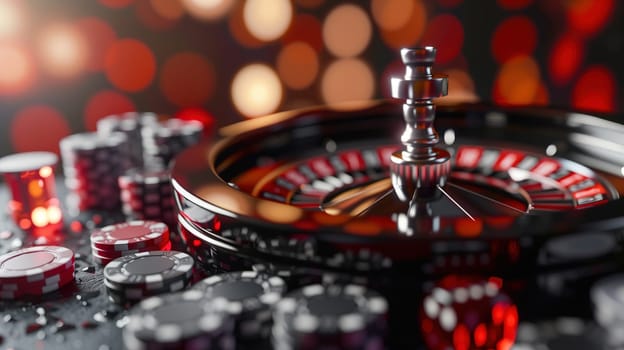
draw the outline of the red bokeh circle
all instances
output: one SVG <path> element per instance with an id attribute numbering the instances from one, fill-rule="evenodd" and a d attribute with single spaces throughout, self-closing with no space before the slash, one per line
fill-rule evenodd
<path id="1" fill-rule="evenodd" d="M 493 56 L 499 64 L 503 63 L 517 56 L 532 55 L 536 47 L 538 34 L 537 28 L 531 19 L 525 16 L 515 16 L 506 19 L 498 25 L 494 32 L 491 43 L 491 48 Z"/>
<path id="2" fill-rule="evenodd" d="M 46 151 L 58 153 L 59 141 L 64 137 L 70 135 L 70 127 L 65 117 L 55 108 L 45 105 L 35 105 L 26 107 L 20 110 L 15 114 L 10 127 L 10 135 L 13 146 L 16 152 L 42 151 Z"/>
<path id="3" fill-rule="evenodd" d="M 464 32 L 462 24 L 456 16 L 449 14 L 442 14 L 433 18 L 429 23 L 422 39 L 422 44 L 433 46 L 437 48 L 436 64 L 444 64 L 449 62 L 460 55 L 464 41 Z"/>
<path id="4" fill-rule="evenodd" d="M 135 111 L 136 109 L 135 105 L 127 96 L 112 90 L 102 90 L 91 97 L 87 102 L 84 111 L 84 120 L 85 128 L 90 131 L 96 130 L 97 121 L 102 118 L 114 114 Z"/>

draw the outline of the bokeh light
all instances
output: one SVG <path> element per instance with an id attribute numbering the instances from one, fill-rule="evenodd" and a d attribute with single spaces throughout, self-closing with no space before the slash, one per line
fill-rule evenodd
<path id="1" fill-rule="evenodd" d="M 574 86 L 572 93 L 572 106 L 577 109 L 604 112 L 612 112 L 616 109 L 615 97 L 617 96 L 616 87 L 616 83 L 613 77 L 613 73 L 606 67 L 601 65 L 592 65 L 583 72 Z"/>
<path id="2" fill-rule="evenodd" d="M 48 74 L 55 77 L 66 78 L 74 77 L 83 71 L 86 67 L 88 58 L 87 49 L 87 39 L 78 27 L 70 26 L 62 24 L 54 24 L 42 30 L 39 40 L 39 49 L 41 57 L 41 64 Z"/>
<path id="3" fill-rule="evenodd" d="M 414 0 L 409 19 L 402 27 L 391 31 L 380 28 L 381 39 L 391 48 L 398 49 L 400 48 L 414 46 L 422 36 L 425 30 L 427 22 L 427 12 L 425 6 L 421 0 Z"/>
<path id="4" fill-rule="evenodd" d="M 195 107 L 190 108 L 185 108 L 178 111 L 173 115 L 176 118 L 184 120 L 193 120 L 201 122 L 203 126 L 203 135 L 210 135 L 213 133 L 216 126 L 216 122 L 215 118 L 212 114 L 205 110 L 201 108 Z"/>
<path id="5" fill-rule="evenodd" d="M 140 23 L 141 23 L 146 27 L 154 31 L 161 31 L 168 30 L 174 27 L 177 22 L 177 18 L 171 18 L 163 16 L 159 13 L 155 9 L 151 0 L 136 0 L 136 3 L 134 7 L 136 15 Z M 178 3 L 178 0 L 171 0 L 167 3 Z"/>
<path id="6" fill-rule="evenodd" d="M 201 20 L 210 21 L 218 20 L 227 14 L 235 3 L 235 0 L 181 0 L 181 3 L 189 14 L 194 17 Z M 174 0 L 165 0 L 168 2 Z"/>
<path id="7" fill-rule="evenodd" d="M 102 118 L 114 114 L 120 114 L 122 113 L 136 111 L 136 108 L 133 102 L 126 96 L 118 92 L 111 90 L 102 90 L 93 95 L 86 103 L 84 111 L 84 121 L 85 129 L 89 131 L 95 131 L 96 129 L 97 121 Z"/>
<path id="8" fill-rule="evenodd" d="M 237 2 L 232 10 L 232 14 L 229 18 L 228 25 L 230 33 L 237 42 L 242 45 L 249 48 L 257 48 L 263 46 L 265 42 L 252 35 L 247 26 L 244 19 L 244 2 Z"/>
<path id="9" fill-rule="evenodd" d="M 369 99 L 373 96 L 375 89 L 375 79 L 371 67 L 361 59 L 351 58 L 337 60 L 333 62 L 328 66 L 323 75 L 322 80 L 321 92 L 324 100 L 327 104 L 336 104 L 344 101 L 348 101 Z"/>
<path id="10" fill-rule="evenodd" d="M 215 88 L 215 72 L 213 66 L 206 58 L 199 54 L 191 52 L 180 52 L 168 58 L 163 65 L 161 71 L 159 84 L 160 88 L 167 100 L 176 105 L 182 107 L 199 106 L 205 103 L 213 95 Z"/>
<path id="11" fill-rule="evenodd" d="M 518 56 L 508 61 L 502 65 L 496 78 L 495 85 L 494 100 L 498 103 L 505 104 L 520 105 L 531 104 L 534 100 L 538 91 L 540 83 L 540 74 L 538 66 L 533 57 L 527 56 Z"/>
<path id="12" fill-rule="evenodd" d="M 26 91 L 31 88 L 35 80 L 36 76 L 35 66 L 33 57 L 26 50 L 19 46 L 15 45 L 4 45 L 0 44 L 0 96 L 9 96 L 18 95 Z"/>
<path id="13" fill-rule="evenodd" d="M 532 103 L 533 105 L 537 105 L 546 106 L 550 104 L 550 95 L 547 87 L 545 83 L 542 81 L 539 85 L 536 94 Z"/>
<path id="14" fill-rule="evenodd" d="M 464 32 L 462 24 L 456 16 L 449 14 L 442 14 L 433 18 L 428 25 L 422 39 L 422 44 L 437 47 L 436 64 L 441 65 L 449 62 L 455 58 L 461 53 L 464 41 Z"/>
<path id="15" fill-rule="evenodd" d="M 459 69 L 450 69 L 442 72 L 448 76 L 448 95 L 442 98 L 442 100 L 450 102 L 476 102 L 480 98 L 476 95 L 474 82 L 471 77 L 466 71 Z"/>
<path id="16" fill-rule="evenodd" d="M 177 20 L 181 18 L 185 14 L 185 10 L 180 0 L 149 0 L 154 12 L 163 18 L 170 20 Z"/>
<path id="17" fill-rule="evenodd" d="M 275 111 L 279 106 L 281 102 L 283 93 L 282 86 L 276 72 L 270 67 L 264 64 L 254 63 L 244 67 L 237 72 L 232 82 L 231 91 L 232 100 L 235 106 L 240 113 L 248 117 L 253 117 L 265 115 Z"/>
<path id="18" fill-rule="evenodd" d="M 567 19 L 570 27 L 578 33 L 587 36 L 591 36 L 602 30 L 612 15 L 614 8 L 614 0 L 576 0 L 574 1 L 568 1 L 564 2 L 567 10 Z"/>
<path id="19" fill-rule="evenodd" d="M 321 22 L 314 16 L 307 14 L 298 14 L 295 18 L 292 24 L 282 38 L 282 42 L 285 44 L 300 41 L 307 43 L 319 53 L 323 51 L 324 45 L 322 35 Z"/>
<path id="20" fill-rule="evenodd" d="M 315 50 L 308 44 L 304 42 L 294 42 L 285 46 L 278 55 L 276 64 L 279 75 L 286 86 L 295 90 L 300 90 L 309 87 L 315 80 L 319 71 L 319 59 Z"/>
<path id="21" fill-rule="evenodd" d="M 322 28 L 323 39 L 329 51 L 334 55 L 340 57 L 352 57 L 358 55 L 364 51 L 370 42 L 372 34 L 372 26 L 369 18 L 367 14 L 361 7 L 351 4 L 341 5 L 333 9 L 326 18 Z"/>
<path id="22" fill-rule="evenodd" d="M 559 38 L 558 38 L 552 46 L 550 54 L 548 57 L 548 71 L 552 82 L 558 85 L 567 84 L 578 70 L 585 56 L 585 45 L 575 34 L 566 34 Z"/>
<path id="23" fill-rule="evenodd" d="M 512 58 L 518 56 L 528 56 L 532 55 L 537 45 L 537 37 L 538 35 L 536 26 L 531 19 L 525 16 L 514 16 L 506 19 L 497 26 L 492 37 L 491 46 L 492 53 L 495 59 L 499 64 L 503 63 Z"/>
<path id="24" fill-rule="evenodd" d="M 397 30 L 406 25 L 410 18 L 414 4 L 413 0 L 371 0 L 371 11 L 373 18 L 378 26 L 384 30 L 391 31 Z"/>
<path id="25" fill-rule="evenodd" d="M 121 39 L 111 45 L 107 51 L 105 58 L 105 70 L 108 80 L 116 87 L 121 90 L 129 92 L 137 92 L 143 90 L 151 83 L 154 78 L 156 67 L 156 62 L 154 54 L 146 44 L 136 39 Z"/>
<path id="26" fill-rule="evenodd" d="M 60 140 L 64 137 L 70 134 L 70 128 L 66 118 L 59 111 L 52 107 L 45 105 L 35 105 L 26 107 L 16 112 L 12 120 L 10 128 L 11 141 L 14 149 L 17 152 L 44 151 L 54 152 L 58 153 L 58 145 Z"/>
<path id="27" fill-rule="evenodd" d="M 128 6 L 134 2 L 134 0 L 98 0 L 99 3 L 107 7 L 117 9 L 123 8 Z"/>
<path id="28" fill-rule="evenodd" d="M 263 41 L 269 41 L 276 40 L 286 32 L 291 22 L 293 15 L 293 9 L 290 0 L 246 0 L 243 11 L 243 18 L 246 26 L 252 35 Z"/>
<path id="29" fill-rule="evenodd" d="M 104 60 L 105 54 L 109 47 L 116 41 L 117 37 L 115 32 L 109 24 L 103 20 L 95 17 L 87 17 L 81 19 L 76 22 L 76 29 L 83 33 L 84 38 L 88 38 L 85 41 L 86 49 L 85 68 L 89 71 L 101 71 L 104 67 Z"/>
<path id="30" fill-rule="evenodd" d="M 6 1 L 0 1 L 0 39 L 8 38 L 13 37 L 20 33 L 24 26 L 25 18 L 22 9 L 17 1 L 4 0 Z"/>

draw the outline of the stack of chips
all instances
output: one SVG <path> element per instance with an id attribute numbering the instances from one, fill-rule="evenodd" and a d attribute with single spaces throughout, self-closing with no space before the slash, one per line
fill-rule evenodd
<path id="1" fill-rule="evenodd" d="M 90 236 L 92 256 L 94 262 L 105 265 L 117 258 L 141 252 L 157 250 L 171 250 L 170 233 L 167 225 L 161 222 L 136 220 L 135 221 L 113 224 L 93 231 Z"/>
<path id="2" fill-rule="evenodd" d="M 286 295 L 282 300 L 277 303 L 273 313 L 273 320 L 272 339 L 274 348 L 279 350 L 286 349 L 384 349 L 384 336 L 386 325 L 387 302 L 382 296 L 359 285 L 328 285 L 316 284 L 307 286 Z"/>
<path id="3" fill-rule="evenodd" d="M 176 221 L 175 217 L 176 213 L 172 187 L 170 181 L 170 175 L 168 171 L 156 171 L 138 170 L 134 169 L 119 177 L 118 182 L 121 193 L 122 209 L 127 218 L 131 219 L 150 220 L 161 220 L 169 225 L 175 225 Z"/>
<path id="4" fill-rule="evenodd" d="M 619 273 L 609 276 L 599 280 L 592 286 L 590 294 L 594 307 L 594 313 L 597 323 L 604 328 L 607 334 L 607 343 L 614 348 L 624 346 L 624 274 Z"/>
<path id="5" fill-rule="evenodd" d="M 133 167 L 139 168 L 143 168 L 143 157 L 142 138 L 141 131 L 143 127 L 147 127 L 157 125 L 158 121 L 158 116 L 154 113 L 146 113 L 130 112 L 117 115 L 110 115 L 97 121 L 97 133 L 106 137 L 116 132 L 121 132 L 127 136 L 131 161 Z"/>
<path id="6" fill-rule="evenodd" d="M 74 281 L 75 260 L 73 251 L 67 248 L 58 246 L 36 246 L 22 249 L 0 256 L 0 299 L 17 299 L 25 297 L 37 297 L 47 293 L 55 291 Z"/>
<path id="7" fill-rule="evenodd" d="M 235 321 L 238 346 L 248 345 L 252 348 L 258 348 L 262 341 L 268 348 L 272 322 L 271 307 L 281 299 L 286 290 L 286 283 L 282 278 L 254 271 L 242 271 L 216 275 L 203 279 L 194 285 L 192 289 L 201 290 L 208 299 L 220 299 L 225 306 L 225 310 Z"/>
<path id="8" fill-rule="evenodd" d="M 202 136 L 203 126 L 201 122 L 192 120 L 170 119 L 151 126 L 142 128 L 143 153 L 144 167 L 151 170 L 155 170 L 168 169 L 171 160 L 184 149 L 199 142 Z"/>
<path id="9" fill-rule="evenodd" d="M 112 261 L 104 267 L 104 283 L 107 289 L 109 299 L 116 303 L 123 304 L 135 302 L 151 296 L 179 291 L 187 287 L 192 280 L 194 261 L 191 256 L 183 252 L 173 251 L 146 251 L 123 256 Z"/>
<path id="10" fill-rule="evenodd" d="M 233 333 L 233 321 L 214 300 L 205 297 L 200 290 L 190 290 L 184 292 L 152 297 L 144 300 L 133 308 L 129 315 L 129 323 L 124 327 L 122 335 L 125 346 L 128 350 L 142 349 L 220 349 L 227 350 L 236 348 L 236 342 Z"/>
<path id="11" fill-rule="evenodd" d="M 123 174 L 130 166 L 130 161 L 127 144 L 127 137 L 120 133 L 114 133 L 105 137 L 94 133 L 81 133 L 68 136 L 59 141 L 65 179 L 65 184 L 70 193 L 67 199 L 67 204 L 70 209 L 79 211 L 90 210 L 117 210 L 120 206 L 118 179 L 119 175 Z"/>

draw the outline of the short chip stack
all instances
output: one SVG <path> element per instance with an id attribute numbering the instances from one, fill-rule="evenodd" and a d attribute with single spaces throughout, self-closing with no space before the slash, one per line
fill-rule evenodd
<path id="1" fill-rule="evenodd" d="M 175 210 L 175 204 L 173 196 L 173 192 L 170 181 L 170 175 L 168 171 L 153 171 L 132 169 L 120 176 L 118 180 L 123 212 L 128 219 L 151 220 L 160 220 L 169 225 L 176 225 Z"/>
<path id="2" fill-rule="evenodd" d="M 328 285 L 317 284 L 307 286 L 286 295 L 274 308 L 272 338 L 274 349 L 282 350 L 291 349 L 380 349 L 384 348 L 384 335 L 386 324 L 387 302 L 382 296 L 362 286 L 356 285 Z"/>
<path id="3" fill-rule="evenodd" d="M 94 262 L 105 265 L 117 258 L 141 252 L 159 250 L 171 250 L 170 233 L 168 226 L 162 222 L 154 221 L 149 221 L 137 220 L 128 222 L 118 223 L 94 230 L 90 236 L 92 256 Z"/>
<path id="4" fill-rule="evenodd" d="M 142 129 L 143 151 L 144 167 L 151 170 L 157 170 L 168 169 L 170 162 L 175 156 L 188 147 L 199 142 L 202 136 L 203 129 L 203 125 L 200 121 L 176 119 L 174 118 L 159 123 L 155 126 L 146 127 Z"/>
<path id="5" fill-rule="evenodd" d="M 236 340 L 233 335 L 234 321 L 223 311 L 223 307 L 216 301 L 205 297 L 202 291 L 196 290 L 189 290 L 184 292 L 152 297 L 144 300 L 133 308 L 129 315 L 129 323 L 124 327 L 122 335 L 125 347 L 130 350 L 147 349 L 173 350 L 196 349 L 220 349 L 227 350 L 236 348 Z"/>
<path id="6" fill-rule="evenodd" d="M 37 297 L 57 290 L 73 282 L 75 269 L 73 251 L 67 248 L 58 246 L 36 246 L 22 249 L 0 256 L 0 299 L 18 299 L 26 297 Z"/>
<path id="7" fill-rule="evenodd" d="M 226 312 L 235 320 L 237 338 L 239 345 L 248 345 L 252 348 L 257 347 L 259 341 L 268 340 L 271 332 L 272 320 L 271 310 L 273 305 L 281 299 L 286 290 L 286 283 L 282 278 L 255 271 L 240 271 L 211 276 L 196 283 L 192 288 L 196 290 L 201 290 L 208 299 L 220 299 L 224 303 Z"/>
<path id="8" fill-rule="evenodd" d="M 60 149 L 66 186 L 70 193 L 67 199 L 67 204 L 70 209 L 81 211 L 90 210 L 117 210 L 120 206 L 118 177 L 130 167 L 130 161 L 126 136 L 121 133 L 114 133 L 105 137 L 94 133 L 80 133 L 65 137 L 60 142 Z"/>
<path id="9" fill-rule="evenodd" d="M 109 298 L 116 303 L 123 304 L 138 301 L 151 296 L 179 291 L 187 287 L 192 279 L 194 262 L 193 258 L 186 253 L 175 251 L 146 251 L 123 256 L 108 263 L 104 269 L 104 283 L 107 288 Z"/>

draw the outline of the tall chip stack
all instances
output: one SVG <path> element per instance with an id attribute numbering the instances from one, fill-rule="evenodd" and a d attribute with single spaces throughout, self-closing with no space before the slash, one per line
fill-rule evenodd
<path id="1" fill-rule="evenodd" d="M 155 171 L 136 169 L 131 169 L 118 178 L 123 212 L 128 219 L 137 220 L 159 220 L 164 222 L 171 227 L 175 227 L 176 223 L 176 214 L 172 188 L 170 182 L 170 175 L 168 171 L 163 170 Z"/>
<path id="2" fill-rule="evenodd" d="M 119 194 L 118 177 L 131 167 L 127 136 L 122 133 L 115 133 L 105 136 L 92 132 L 69 135 L 60 141 L 60 149 L 66 186 L 69 191 L 67 199 L 67 206 L 71 211 L 100 210 L 119 210 L 121 203 Z"/>
<path id="3" fill-rule="evenodd" d="M 97 130 L 98 134 L 105 136 L 111 135 L 112 133 L 119 132 L 123 133 L 127 136 L 132 167 L 139 168 L 143 168 L 143 151 L 141 131 L 144 127 L 154 126 L 158 124 L 158 117 L 155 113 L 147 112 L 129 112 L 116 115 L 110 115 L 97 121 Z"/>
<path id="4" fill-rule="evenodd" d="M 202 136 L 203 130 L 203 125 L 200 121 L 176 119 L 172 118 L 161 122 L 156 125 L 142 128 L 143 153 L 144 167 L 149 170 L 157 170 L 168 169 L 171 161 L 175 156 L 188 147 L 199 142 Z"/>

